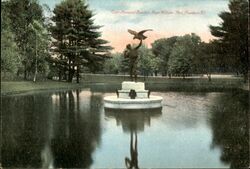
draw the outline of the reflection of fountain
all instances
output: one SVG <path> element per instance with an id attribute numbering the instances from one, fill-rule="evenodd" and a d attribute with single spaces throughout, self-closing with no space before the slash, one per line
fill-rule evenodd
<path id="1" fill-rule="evenodd" d="M 131 158 L 130 159 L 127 157 L 125 157 L 125 164 L 128 169 L 132 169 L 134 167 L 136 169 L 140 168 L 138 166 L 138 157 L 137 142 L 137 133 L 136 131 L 134 132 L 131 131 L 130 144 L 130 154 Z M 135 144 L 133 140 L 133 136 L 135 133 Z"/>
<path id="2" fill-rule="evenodd" d="M 126 132 L 130 132 L 130 159 L 129 157 L 125 157 L 125 164 L 128 169 L 132 169 L 133 168 L 138 169 L 138 153 L 137 144 L 138 142 L 137 133 L 140 132 L 144 131 L 144 126 L 146 125 L 150 126 L 151 117 L 152 118 L 156 118 L 160 116 L 161 116 L 161 108 L 157 108 L 159 109 L 138 110 L 123 110 L 105 109 L 105 116 L 109 118 L 115 118 L 117 123 L 117 126 L 122 125 L 123 131 Z"/>
<path id="3" fill-rule="evenodd" d="M 144 126 L 146 125 L 150 126 L 150 122 L 151 118 L 158 117 L 161 115 L 161 109 L 159 108 L 157 109 L 139 110 L 119 110 L 109 109 L 105 109 L 105 115 L 106 117 L 115 118 L 118 126 L 121 124 L 124 132 L 139 131 L 144 131 Z"/>

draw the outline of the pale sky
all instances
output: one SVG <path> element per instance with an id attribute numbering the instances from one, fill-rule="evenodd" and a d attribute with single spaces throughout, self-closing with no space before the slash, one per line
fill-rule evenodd
<path id="1" fill-rule="evenodd" d="M 177 35 L 189 34 L 193 32 L 200 36 L 202 40 L 207 42 L 213 38 L 208 27 L 210 25 L 218 25 L 221 21 L 217 14 L 228 9 L 229 0 L 88 0 L 86 1 L 89 5 L 89 9 L 95 13 L 94 20 L 95 18 L 95 24 L 104 26 L 100 30 L 102 33 L 102 38 L 109 41 L 111 46 L 114 47 L 114 51 L 123 51 L 127 43 L 138 43 L 138 41 L 132 39 L 133 36 L 128 33 L 127 29 L 138 31 L 145 29 L 153 29 L 153 31 L 147 32 L 144 34 L 149 37 L 144 42 L 149 47 L 154 40 L 165 37 L 166 38 Z M 53 10 L 56 4 L 58 4 L 63 0 L 39 0 L 40 4 L 47 4 Z"/>

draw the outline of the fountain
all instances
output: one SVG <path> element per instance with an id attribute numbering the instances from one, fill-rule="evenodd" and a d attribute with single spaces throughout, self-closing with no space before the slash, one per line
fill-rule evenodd
<path id="1" fill-rule="evenodd" d="M 137 69 L 136 71 L 138 60 L 138 50 L 142 44 L 142 40 L 146 39 L 146 36 L 143 35 L 143 33 L 149 30 L 143 30 L 138 33 L 134 31 L 128 29 L 129 33 L 130 33 L 134 35 L 134 39 L 139 39 L 140 41 L 139 45 L 134 48 L 129 44 L 126 47 L 126 49 L 124 53 L 124 57 L 129 58 L 130 62 L 130 75 L 131 81 L 126 81 L 122 82 L 121 86 L 122 86 L 121 90 L 117 90 L 116 92 L 116 96 L 108 96 L 104 97 L 104 106 L 105 108 L 116 109 L 144 109 L 161 108 L 162 106 L 161 101 L 162 103 L 162 97 L 158 96 L 154 96 L 150 95 L 150 91 L 149 90 L 145 90 L 145 83 L 141 82 L 137 82 Z"/>
<path id="2" fill-rule="evenodd" d="M 105 108 L 118 109 L 146 109 L 157 108 L 161 108 L 162 106 L 161 101 L 162 103 L 162 97 L 158 96 L 154 96 L 150 95 L 150 91 L 144 89 L 145 84 L 142 82 L 135 82 L 126 81 L 122 82 L 122 89 L 117 91 L 117 95 L 115 96 L 108 96 L 104 97 L 104 106 Z"/>

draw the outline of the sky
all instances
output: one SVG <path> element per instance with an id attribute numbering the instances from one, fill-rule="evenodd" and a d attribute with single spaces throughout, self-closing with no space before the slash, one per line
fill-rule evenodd
<path id="1" fill-rule="evenodd" d="M 115 48 L 113 52 L 122 52 L 128 43 L 139 43 L 138 40 L 133 40 L 133 36 L 127 32 L 127 29 L 131 29 L 137 31 L 137 32 L 146 29 L 153 29 L 153 31 L 149 31 L 144 34 L 148 37 L 144 42 L 148 47 L 151 47 L 151 43 L 160 38 L 167 38 L 173 36 L 181 36 L 185 34 L 195 33 L 201 37 L 202 41 L 209 42 L 213 37 L 210 33 L 208 25 L 217 25 L 221 23 L 221 20 L 218 15 L 221 11 L 228 11 L 228 4 L 229 0 L 86 0 L 89 6 L 89 9 L 93 11 L 95 15 L 94 17 L 96 25 L 100 25 L 104 26 L 100 30 L 102 33 L 102 38 L 110 42 L 109 45 Z M 63 0 L 39 0 L 39 4 L 46 4 L 53 10 L 56 4 L 58 4 Z"/>

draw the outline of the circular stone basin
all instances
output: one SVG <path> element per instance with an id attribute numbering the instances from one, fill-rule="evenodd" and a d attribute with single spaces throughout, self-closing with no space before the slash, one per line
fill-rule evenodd
<path id="1" fill-rule="evenodd" d="M 105 108 L 118 109 L 145 109 L 158 108 L 162 107 L 161 101 L 162 103 L 162 97 L 158 96 L 150 96 L 150 98 L 143 98 L 133 99 L 117 98 L 117 96 L 107 96 L 105 97 L 104 98 L 104 106 Z"/>

